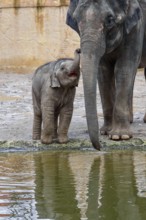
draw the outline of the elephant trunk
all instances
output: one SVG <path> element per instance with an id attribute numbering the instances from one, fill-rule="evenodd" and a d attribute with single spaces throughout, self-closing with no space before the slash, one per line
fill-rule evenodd
<path id="1" fill-rule="evenodd" d="M 74 73 L 78 73 L 80 62 L 80 49 L 76 49 L 74 55 L 74 59 L 73 63 L 71 67 L 70 74 Z"/>
<path id="2" fill-rule="evenodd" d="M 88 130 L 90 138 L 92 144 L 95 149 L 100 150 L 99 131 L 96 102 L 96 94 L 97 80 L 98 68 L 100 59 L 104 52 L 104 48 L 101 48 L 101 44 L 97 49 L 97 43 L 95 43 L 87 41 L 88 42 L 82 43 L 81 44 L 81 63 L 83 78 L 84 91 L 85 105 L 86 114 Z"/>

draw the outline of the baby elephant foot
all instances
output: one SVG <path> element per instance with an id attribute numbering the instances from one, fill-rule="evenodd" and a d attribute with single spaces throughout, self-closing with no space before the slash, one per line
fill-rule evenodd
<path id="1" fill-rule="evenodd" d="M 61 135 L 59 136 L 58 137 L 58 142 L 62 144 L 65 143 L 69 142 L 68 141 L 68 137 L 65 135 Z"/>
<path id="2" fill-rule="evenodd" d="M 33 134 L 33 135 L 32 139 L 35 140 L 40 140 L 41 136 L 40 138 L 40 134 Z"/>
<path id="3" fill-rule="evenodd" d="M 132 133 L 128 130 L 123 129 L 123 130 L 116 129 L 112 129 L 109 133 L 109 138 L 116 141 L 119 140 L 128 140 L 132 137 Z"/>
<path id="4" fill-rule="evenodd" d="M 53 140 L 52 136 L 42 136 L 41 138 L 41 142 L 44 144 L 50 144 L 54 141 Z"/>
<path id="5" fill-rule="evenodd" d="M 108 135 L 111 129 L 111 126 L 109 126 L 103 125 L 100 129 L 100 134 L 103 135 Z"/>

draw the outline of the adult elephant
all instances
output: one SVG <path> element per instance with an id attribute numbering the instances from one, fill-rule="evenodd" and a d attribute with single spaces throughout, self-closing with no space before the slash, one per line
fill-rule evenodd
<path id="1" fill-rule="evenodd" d="M 132 134 L 130 130 L 130 112 L 129 108 L 134 82 L 136 72 L 138 67 L 145 67 L 146 63 L 146 42 L 146 30 L 145 26 L 146 16 L 146 0 L 71 0 L 70 3 L 67 15 L 67 24 L 72 28 L 80 35 L 81 43 L 81 63 L 83 76 L 83 80 L 85 101 L 85 105 L 89 135 L 94 148 L 100 149 L 99 132 L 97 116 L 96 99 L 96 79 L 98 78 L 99 87 L 103 108 L 104 120 L 104 124 L 101 130 L 101 134 L 108 134 L 112 140 L 120 140 L 118 139 L 126 140 L 132 137 Z"/>

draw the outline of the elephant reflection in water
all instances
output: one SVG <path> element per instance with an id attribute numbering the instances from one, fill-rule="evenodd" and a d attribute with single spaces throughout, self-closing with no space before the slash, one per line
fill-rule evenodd
<path id="1" fill-rule="evenodd" d="M 79 210 L 75 207 L 77 207 L 77 203 L 75 199 L 75 193 L 73 184 L 73 177 L 70 173 L 70 168 L 68 164 L 68 157 L 69 157 L 68 153 L 60 153 L 56 152 L 58 153 L 53 153 L 45 154 L 47 153 L 36 155 L 34 158 L 36 166 L 36 190 L 35 194 L 36 202 L 36 208 L 40 219 L 41 218 L 46 218 L 58 220 L 59 219 L 67 220 L 76 219 L 80 219 L 80 217 Z"/>
<path id="2" fill-rule="evenodd" d="M 141 188 L 142 191 L 142 187 L 137 183 L 143 182 L 140 180 L 144 180 L 146 175 L 146 154 L 141 156 L 136 152 L 130 154 L 116 153 L 112 153 L 111 157 L 107 157 L 105 164 L 105 169 L 104 184 L 102 194 L 101 206 L 98 211 L 99 215 L 103 215 L 104 212 L 105 219 L 113 219 L 138 220 L 142 220 L 146 218 L 146 214 L 145 205 L 146 200 L 142 197 L 140 198 L 138 193 Z M 142 159 L 142 164 L 140 163 Z"/>
<path id="3" fill-rule="evenodd" d="M 138 192 L 138 196 L 143 197 L 145 197 L 146 199 L 146 154 L 142 152 L 134 152 L 133 157 L 134 171 L 136 182 L 136 184 Z"/>
<path id="4" fill-rule="evenodd" d="M 36 191 L 35 195 L 36 199 L 36 207 L 40 218 L 63 219 L 63 220 L 78 219 L 87 219 L 86 212 L 87 214 L 88 205 L 89 183 L 91 170 L 95 160 L 97 159 L 99 167 L 96 171 L 96 176 L 97 174 L 101 183 L 104 171 L 104 165 L 103 167 L 104 160 L 104 156 L 95 155 L 88 152 L 87 154 L 67 153 L 64 154 L 60 153 L 49 154 L 49 157 L 47 154 L 39 155 L 35 156 L 36 170 Z M 96 200 L 98 196 L 100 201 L 101 194 L 97 192 L 102 192 L 102 184 L 98 183 L 98 179 L 97 181 L 98 188 L 96 186 Z"/>
<path id="5" fill-rule="evenodd" d="M 80 210 L 81 218 L 79 219 L 88 219 L 86 214 L 88 209 L 88 202 L 89 188 L 90 174 L 94 160 L 99 159 L 100 161 L 99 167 L 97 171 L 98 175 L 99 175 L 98 184 L 98 191 L 97 195 L 98 207 L 102 206 L 100 200 L 102 196 L 102 186 L 104 175 L 104 154 L 99 156 L 100 155 L 85 153 L 87 154 L 71 154 L 69 158 L 69 161 L 70 167 L 74 176 L 75 189 L 76 195 L 76 199 L 78 203 L 78 205 L 77 205 Z"/>
<path id="6" fill-rule="evenodd" d="M 145 208 L 146 199 L 143 197 L 138 197 L 146 194 L 139 194 L 139 191 L 146 189 L 141 185 L 139 180 L 144 180 L 146 171 L 141 167 L 141 172 L 139 173 L 140 170 L 138 161 L 141 161 L 141 157 L 134 153 L 125 154 L 121 153 L 99 154 L 95 154 L 95 152 L 79 153 L 56 153 L 42 154 L 38 154 L 34 157 L 36 170 L 36 186 L 35 190 L 36 208 L 40 218 L 48 218 L 57 220 L 60 219 L 67 220 L 78 219 L 83 220 L 97 219 L 98 215 L 102 219 L 142 220 L 146 218 L 146 212 Z M 145 163 L 145 154 L 142 159 Z"/>

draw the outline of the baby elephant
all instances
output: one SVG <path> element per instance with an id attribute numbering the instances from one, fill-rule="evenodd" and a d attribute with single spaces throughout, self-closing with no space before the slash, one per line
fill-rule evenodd
<path id="1" fill-rule="evenodd" d="M 37 140 L 41 139 L 41 142 L 45 144 L 51 144 L 54 138 L 58 138 L 59 143 L 67 143 L 68 139 L 67 135 L 72 116 L 73 110 L 73 103 L 75 95 L 76 88 L 75 88 L 78 84 L 80 73 L 80 49 L 76 49 L 74 55 L 75 53 L 74 59 L 65 58 L 52 62 L 50 62 L 38 68 L 35 72 L 33 77 L 32 86 L 33 110 L 34 110 L 33 131 L 33 139 Z"/>

